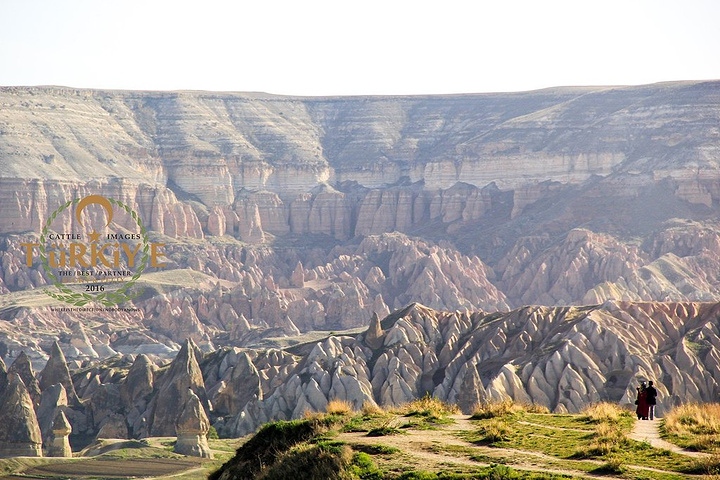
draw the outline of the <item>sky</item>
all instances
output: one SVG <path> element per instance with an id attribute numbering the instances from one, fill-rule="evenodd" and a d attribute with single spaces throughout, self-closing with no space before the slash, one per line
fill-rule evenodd
<path id="1" fill-rule="evenodd" d="M 720 0 L 587 0 L 405 1 L 297 0 L 227 1 L 197 0 L 192 2 L 156 0 L 0 0 L 0 85 L 53 85 L 103 89 L 253 91 L 292 95 L 375 95 L 468 93 L 518 91 L 570 85 L 635 85 L 662 81 L 720 79 Z"/>

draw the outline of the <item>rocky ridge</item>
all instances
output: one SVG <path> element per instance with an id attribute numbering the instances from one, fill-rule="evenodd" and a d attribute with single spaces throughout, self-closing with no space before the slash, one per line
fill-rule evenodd
<path id="1" fill-rule="evenodd" d="M 153 435 L 182 435 L 182 448 L 200 457 L 210 453 L 203 440 L 211 423 L 222 436 L 236 437 L 252 432 L 267 421 L 302 417 L 307 411 L 322 411 L 331 399 L 346 400 L 357 408 L 368 405 L 396 406 L 428 394 L 461 407 L 467 413 L 478 402 L 507 400 L 544 405 L 556 412 L 577 412 L 591 402 L 606 401 L 632 406 L 638 382 L 653 379 L 659 391 L 658 414 L 679 403 L 717 401 L 720 394 L 720 334 L 717 323 L 718 305 L 714 303 L 607 302 L 600 305 L 577 307 L 525 307 L 507 312 L 439 311 L 414 303 L 381 319 L 376 317 L 366 330 L 354 336 L 332 336 L 280 350 L 257 350 L 226 347 L 202 354 L 192 340 L 186 342 L 171 363 L 157 365 L 145 355 L 96 360 L 71 375 L 81 403 L 70 405 L 61 382 L 45 388 L 39 407 L 34 407 L 21 378 L 12 372 L 4 384 L 4 400 L 11 412 L 23 407 L 25 431 L 32 432 L 35 424 L 45 446 L 62 442 L 62 432 L 72 433 L 69 439 L 76 444 L 94 438 L 141 438 Z"/>
<path id="2" fill-rule="evenodd" d="M 307 346 L 292 375 L 274 391 L 247 405 L 243 411 L 219 429 L 229 435 L 242 435 L 271 420 L 297 418 L 306 410 L 322 410 L 330 399 L 348 400 L 358 408 L 365 402 L 387 405 L 399 405 L 429 393 L 443 400 L 458 404 L 466 413 L 479 401 L 501 401 L 507 399 L 544 405 L 557 412 L 577 412 L 591 402 L 606 401 L 631 405 L 635 397 L 635 388 L 640 380 L 654 379 L 660 393 L 659 411 L 690 401 L 717 401 L 720 390 L 717 382 L 720 366 L 717 317 L 718 304 L 607 302 L 603 305 L 583 307 L 526 307 L 506 313 L 489 313 L 464 311 L 440 312 L 415 304 L 384 318 L 381 332 L 375 326 L 356 338 L 331 337 L 322 342 Z"/>

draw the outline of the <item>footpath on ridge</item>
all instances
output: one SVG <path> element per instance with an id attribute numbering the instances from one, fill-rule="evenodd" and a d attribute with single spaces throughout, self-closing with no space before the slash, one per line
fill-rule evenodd
<path id="1" fill-rule="evenodd" d="M 653 420 L 640 420 L 636 421 L 632 432 L 628 435 L 631 439 L 643 442 L 645 441 L 655 448 L 665 449 L 676 453 L 696 457 L 704 457 L 708 455 L 707 453 L 693 451 L 684 449 L 661 438 L 659 430 L 660 420 L 658 417 Z"/>

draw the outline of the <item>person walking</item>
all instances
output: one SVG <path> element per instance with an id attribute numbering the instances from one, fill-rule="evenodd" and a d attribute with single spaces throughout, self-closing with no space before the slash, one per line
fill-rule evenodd
<path id="1" fill-rule="evenodd" d="M 648 416 L 647 390 L 645 382 L 642 382 L 640 387 L 637 388 L 637 398 L 635 402 L 637 406 L 636 411 L 637 416 L 639 420 L 647 420 Z"/>
<path id="2" fill-rule="evenodd" d="M 648 408 L 649 419 L 653 421 L 654 417 L 655 409 L 657 397 L 657 391 L 653 385 L 653 381 L 649 381 L 648 386 L 646 390 L 646 401 Z"/>

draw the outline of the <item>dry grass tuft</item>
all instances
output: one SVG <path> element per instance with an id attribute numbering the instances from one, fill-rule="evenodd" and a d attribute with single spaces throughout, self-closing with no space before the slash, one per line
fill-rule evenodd
<path id="1" fill-rule="evenodd" d="M 514 431 L 506 421 L 501 419 L 493 419 L 488 422 L 481 425 L 477 431 L 481 438 L 481 442 L 493 443 L 508 440 Z"/>
<path id="2" fill-rule="evenodd" d="M 685 447 L 701 451 L 711 451 L 720 449 L 720 404 L 689 404 L 676 407 L 665 416 L 663 429 L 670 436 L 677 437 Z"/>
<path id="3" fill-rule="evenodd" d="M 331 399 L 328 403 L 326 407 L 326 412 L 331 415 L 335 414 L 338 415 L 347 415 L 352 414 L 354 410 L 352 404 L 345 400 Z"/>
<path id="4" fill-rule="evenodd" d="M 319 421 L 326 417 L 325 413 L 321 412 L 317 412 L 309 409 L 305 409 L 303 412 L 302 419 L 304 420 L 315 421 Z"/>
<path id="5" fill-rule="evenodd" d="M 596 428 L 596 435 L 590 445 L 577 449 L 573 456 L 576 458 L 585 458 L 609 455 L 614 452 L 619 452 L 625 448 L 623 447 L 629 443 L 624 433 L 615 425 L 606 423 L 599 423 Z"/>
<path id="6" fill-rule="evenodd" d="M 427 394 L 425 396 L 400 407 L 399 412 L 405 415 L 416 415 L 436 418 L 440 418 L 448 415 L 460 413 L 459 407 L 454 404 L 449 404 Z"/>
<path id="7" fill-rule="evenodd" d="M 387 413 L 383 408 L 372 402 L 365 401 L 362 406 L 361 413 L 364 415 L 372 416 L 383 415 Z"/>
<path id="8" fill-rule="evenodd" d="M 715 435 L 720 434 L 720 404 L 688 404 L 674 408 L 665 418 L 665 426 L 668 431 L 687 432 L 700 435 Z"/>
<path id="9" fill-rule="evenodd" d="M 476 405 L 473 409 L 471 419 L 477 420 L 501 417 L 511 414 L 526 411 L 525 407 L 508 400 L 509 401 L 495 402 L 489 402 Z"/>
<path id="10" fill-rule="evenodd" d="M 591 405 L 582 412 L 584 418 L 588 421 L 595 423 L 595 434 L 591 443 L 576 450 L 573 457 L 578 458 L 585 458 L 606 456 L 613 453 L 617 453 L 627 449 L 629 441 L 622 429 L 622 419 L 632 415 L 615 404 L 604 402 Z M 615 470 L 613 466 L 609 462 L 606 466 L 610 472 Z"/>
<path id="11" fill-rule="evenodd" d="M 720 454 L 714 454 L 709 456 L 697 458 L 690 467 L 684 472 L 689 474 L 703 475 L 703 479 L 715 479 L 720 478 Z"/>
<path id="12" fill-rule="evenodd" d="M 527 413 L 540 414 L 549 414 L 550 412 L 549 408 L 543 405 L 532 403 L 534 404 L 523 404 L 522 406 Z"/>
<path id="13" fill-rule="evenodd" d="M 606 402 L 602 402 L 600 403 L 593 404 L 585 408 L 582 412 L 583 416 L 589 421 L 596 423 L 618 423 L 623 416 L 628 416 L 631 414 L 617 405 Z"/>

